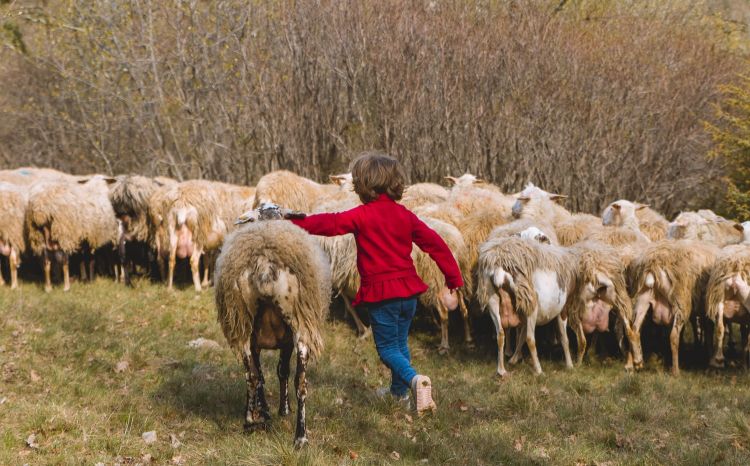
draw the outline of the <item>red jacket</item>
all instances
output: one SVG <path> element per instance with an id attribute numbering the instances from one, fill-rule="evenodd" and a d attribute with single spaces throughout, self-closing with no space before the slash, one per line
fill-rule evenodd
<path id="1" fill-rule="evenodd" d="M 446 277 L 446 285 L 450 290 L 464 286 L 459 268 L 449 248 L 440 236 L 421 221 L 408 209 L 392 200 L 385 194 L 381 194 L 376 200 L 341 213 L 326 213 L 290 220 L 313 235 L 334 236 L 350 233 L 354 235 L 357 247 L 357 266 L 361 279 L 361 285 L 352 304 L 379 302 L 388 299 L 409 297 L 422 293 L 428 289 L 417 273 L 411 258 L 412 242 L 432 258 Z"/>

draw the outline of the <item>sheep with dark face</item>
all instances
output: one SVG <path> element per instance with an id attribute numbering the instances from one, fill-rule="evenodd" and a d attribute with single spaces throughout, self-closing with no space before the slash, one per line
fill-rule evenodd
<path id="1" fill-rule="evenodd" d="M 249 431 L 264 427 L 270 416 L 264 390 L 264 378 L 261 371 L 260 354 L 263 349 L 280 349 L 280 358 L 277 371 L 280 384 L 280 396 L 279 415 L 287 415 L 290 411 L 287 386 L 292 352 L 296 347 L 297 359 L 295 383 L 298 404 L 295 446 L 300 447 L 307 442 L 305 419 L 306 371 L 308 360 L 318 357 L 324 347 L 321 329 L 329 307 L 331 284 L 330 269 L 324 254 L 316 240 L 291 222 L 280 221 L 284 212 L 275 205 L 261 204 L 260 209 L 241 215 L 241 221 L 251 223 L 240 228 L 228 236 L 217 262 L 215 292 L 218 319 L 229 345 L 240 353 L 247 372 L 247 397 L 245 429 Z"/>

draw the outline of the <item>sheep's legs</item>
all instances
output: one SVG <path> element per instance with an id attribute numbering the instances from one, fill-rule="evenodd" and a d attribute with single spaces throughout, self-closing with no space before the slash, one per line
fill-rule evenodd
<path id="1" fill-rule="evenodd" d="M 290 408 L 288 388 L 288 380 L 290 372 L 290 361 L 293 349 L 292 343 L 281 347 L 279 361 L 277 367 L 277 373 L 279 380 L 279 408 L 278 412 L 279 416 L 287 416 L 290 412 Z"/>
<path id="2" fill-rule="evenodd" d="M 448 310 L 439 299 L 437 303 L 437 308 L 440 320 L 441 328 L 441 341 L 440 345 L 438 349 L 439 354 L 444 355 L 448 353 L 450 349 L 449 345 L 448 326 L 449 317 Z"/>
<path id="3" fill-rule="evenodd" d="M 671 371 L 673 375 L 679 375 L 679 350 L 681 333 L 684 323 L 681 312 L 678 309 L 675 313 L 672 329 L 670 333 L 670 342 L 672 357 L 672 367 Z"/>
<path id="4" fill-rule="evenodd" d="M 295 380 L 295 384 L 297 400 L 297 423 L 294 444 L 295 448 L 300 448 L 308 442 L 306 435 L 306 429 L 305 402 L 307 393 L 305 372 L 308 360 L 308 347 L 303 343 L 297 342 L 297 363 Z"/>
<path id="5" fill-rule="evenodd" d="M 18 266 L 19 268 L 18 251 L 14 248 L 12 248 L 9 257 L 9 261 L 11 284 L 11 289 L 16 289 L 18 286 Z"/>
<path id="6" fill-rule="evenodd" d="M 342 297 L 346 310 L 350 315 L 353 319 L 357 329 L 358 338 L 363 339 L 367 337 L 371 334 L 371 329 L 365 326 L 357 314 L 356 311 L 351 304 L 351 302 L 347 297 L 342 295 Z"/>
<path id="7" fill-rule="evenodd" d="M 635 369 L 639 369 L 643 368 L 643 356 L 641 342 L 641 335 L 640 330 L 650 306 L 650 293 L 642 293 L 635 299 L 634 312 L 634 321 L 632 329 L 632 333 L 633 337 L 631 341 L 631 350 L 633 354 L 633 364 Z"/>
<path id="8" fill-rule="evenodd" d="M 202 290 L 200 278 L 200 272 L 199 268 L 200 264 L 200 258 L 202 254 L 202 249 L 198 247 L 195 247 L 192 254 L 190 258 L 190 264 L 194 286 L 196 292 L 201 292 Z"/>
<path id="9" fill-rule="evenodd" d="M 267 402 L 265 396 L 265 381 L 260 360 L 260 350 L 253 346 L 251 349 L 251 355 L 253 359 L 253 363 L 257 369 L 258 373 L 258 383 L 256 387 L 256 401 L 260 409 L 260 414 L 265 420 L 269 420 L 271 418 Z"/>
<path id="10" fill-rule="evenodd" d="M 526 334 L 526 327 L 524 322 L 516 330 L 516 347 L 514 352 L 509 362 L 512 365 L 518 364 L 521 360 L 523 355 L 523 346 L 526 341 L 525 332 Z"/>
<path id="11" fill-rule="evenodd" d="M 535 326 L 538 313 L 538 309 L 535 309 L 533 313 L 526 319 L 526 343 L 530 352 L 535 373 L 538 375 L 542 375 L 542 370 L 537 353 L 535 338 Z"/>
<path id="12" fill-rule="evenodd" d="M 490 315 L 495 326 L 498 349 L 497 358 L 497 374 L 501 377 L 505 377 L 507 374 L 504 364 L 504 360 L 505 332 L 502 326 L 502 323 L 500 315 L 500 299 L 498 295 L 494 295 L 489 300 L 488 304 Z"/>
<path id="13" fill-rule="evenodd" d="M 245 431 L 250 432 L 254 431 L 260 428 L 265 428 L 265 419 L 262 418 L 260 410 L 257 396 L 260 383 L 260 367 L 256 365 L 254 356 L 249 343 L 246 343 L 243 348 L 242 358 L 246 369 L 247 397 L 246 411 L 244 427 Z"/>
<path id="14" fill-rule="evenodd" d="M 68 254 L 64 253 L 62 255 L 62 265 L 64 284 L 64 291 L 70 291 L 70 279 L 69 262 L 69 258 Z"/>
<path id="15" fill-rule="evenodd" d="M 566 365 L 567 368 L 573 368 L 573 365 L 570 351 L 568 335 L 567 334 L 567 319 L 562 318 L 562 315 L 558 315 L 556 319 L 558 327 L 560 334 L 560 338 L 564 353 Z"/>
<path id="16" fill-rule="evenodd" d="M 580 321 L 575 325 L 574 330 L 576 334 L 577 342 L 577 364 L 582 364 L 585 354 L 587 346 L 586 338 L 582 323 Z"/>
<path id="17" fill-rule="evenodd" d="M 49 250 L 45 248 L 43 254 L 43 265 L 45 280 L 45 292 L 52 292 L 51 273 L 51 259 Z"/>
<path id="18" fill-rule="evenodd" d="M 122 280 L 123 279 L 126 286 L 132 287 L 132 284 L 129 271 L 127 265 L 126 240 L 123 234 L 119 241 L 118 248 L 118 253 L 122 276 Z"/>
<path id="19" fill-rule="evenodd" d="M 463 298 L 463 292 L 457 290 L 457 295 L 459 306 L 463 321 L 465 341 L 468 347 L 473 347 L 474 345 L 470 330 L 469 314 L 468 309 L 465 302 Z"/>
<path id="20" fill-rule="evenodd" d="M 713 367 L 720 368 L 724 367 L 723 345 L 724 341 L 725 328 L 723 315 L 724 309 L 724 303 L 720 302 L 718 306 L 716 319 L 715 321 L 713 339 L 714 349 L 714 353 L 708 364 Z"/>
<path id="21" fill-rule="evenodd" d="M 173 241 L 170 237 L 170 246 L 168 263 L 167 282 L 167 287 L 170 291 L 173 287 L 174 274 L 176 263 L 176 248 L 177 250 L 176 237 Z"/>

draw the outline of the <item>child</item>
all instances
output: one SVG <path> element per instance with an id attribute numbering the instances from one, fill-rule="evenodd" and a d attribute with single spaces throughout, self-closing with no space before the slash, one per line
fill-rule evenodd
<path id="1" fill-rule="evenodd" d="M 429 254 L 446 277 L 446 286 L 452 291 L 463 286 L 463 281 L 454 257 L 442 238 L 397 201 L 401 199 L 405 181 L 403 169 L 397 159 L 381 153 L 365 153 L 354 160 L 351 167 L 354 189 L 364 204 L 342 213 L 326 213 L 308 216 L 293 214 L 287 217 L 297 225 L 314 235 L 331 236 L 353 233 L 357 248 L 357 266 L 361 279 L 361 284 L 352 305 L 364 304 L 368 309 L 376 348 L 381 359 L 392 372 L 391 394 L 398 400 L 408 400 L 408 390 L 413 392 L 417 413 L 437 409 L 431 394 L 430 377 L 418 374 L 412 366 L 407 341 L 408 331 L 416 309 L 416 296 L 428 289 L 417 274 L 411 258 L 412 242 Z"/>

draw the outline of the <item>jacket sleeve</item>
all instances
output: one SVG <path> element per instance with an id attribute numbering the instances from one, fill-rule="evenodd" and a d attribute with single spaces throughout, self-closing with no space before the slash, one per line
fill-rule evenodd
<path id="1" fill-rule="evenodd" d="M 436 263 L 446 279 L 446 286 L 450 289 L 455 289 L 463 286 L 463 281 L 460 270 L 451 251 L 443 239 L 416 216 L 412 214 L 412 240 L 419 248 L 430 256 Z"/>
<path id="2" fill-rule="evenodd" d="M 307 231 L 310 234 L 322 236 L 334 236 L 343 235 L 349 233 L 357 233 L 358 229 L 358 207 L 344 212 L 336 213 L 325 213 L 310 215 L 302 219 L 290 219 L 291 222 Z"/>

